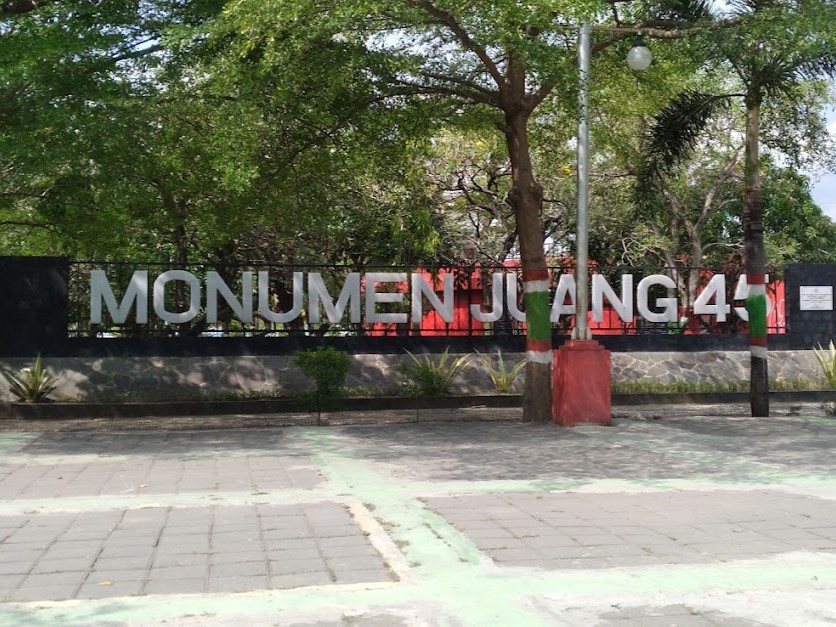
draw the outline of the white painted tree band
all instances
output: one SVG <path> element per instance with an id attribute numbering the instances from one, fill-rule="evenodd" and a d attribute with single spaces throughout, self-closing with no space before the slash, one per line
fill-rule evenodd
<path id="1" fill-rule="evenodd" d="M 524 281 L 523 285 L 525 293 L 540 292 L 548 292 L 549 288 L 549 282 L 546 280 L 532 280 L 530 281 Z"/>
<path id="2" fill-rule="evenodd" d="M 545 364 L 552 364 L 552 351 L 527 351 L 526 355 L 528 361 L 536 363 Z"/>
<path id="3" fill-rule="evenodd" d="M 751 356 L 766 360 L 768 357 L 768 350 L 766 347 L 754 345 L 750 345 L 750 352 Z"/>

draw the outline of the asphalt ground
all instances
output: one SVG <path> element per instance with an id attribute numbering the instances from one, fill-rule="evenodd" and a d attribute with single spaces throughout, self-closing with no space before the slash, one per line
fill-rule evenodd
<path id="1" fill-rule="evenodd" d="M 836 623 L 836 420 L 814 405 L 775 406 L 771 418 L 749 418 L 743 406 L 615 407 L 613 426 L 564 428 L 522 422 L 514 409 L 467 409 L 349 415 L 297 416 L 298 424 L 277 427 L 270 416 L 202 417 L 138 421 L 0 421 L 0 625 L 283 625 L 303 626 L 524 625 L 826 625 Z"/>

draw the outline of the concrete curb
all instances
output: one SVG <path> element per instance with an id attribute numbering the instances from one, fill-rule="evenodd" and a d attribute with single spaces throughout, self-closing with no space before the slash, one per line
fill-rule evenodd
<path id="1" fill-rule="evenodd" d="M 297 399 L 259 399 L 255 400 L 102 403 L 0 403 L 0 419 L 25 419 L 127 418 L 197 416 L 289 414 L 312 413 Z M 476 396 L 347 398 L 340 401 L 339 412 L 358 412 L 482 408 L 521 408 L 521 397 L 517 395 L 474 395 Z M 747 404 L 748 392 L 722 392 L 724 393 L 612 394 L 612 406 L 663 405 L 702 405 Z M 836 402 L 836 390 L 822 391 L 783 391 L 770 393 L 771 400 L 778 403 L 811 403 Z"/>

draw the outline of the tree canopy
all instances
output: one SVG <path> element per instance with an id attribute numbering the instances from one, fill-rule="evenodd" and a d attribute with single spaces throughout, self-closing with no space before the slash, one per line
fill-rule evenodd
<path id="1" fill-rule="evenodd" d="M 540 214 L 544 233 L 562 251 L 573 246 L 575 97 L 577 86 L 574 26 L 581 17 L 609 13 L 609 5 L 543 2 L 501 7 L 439 2 L 338 2 L 325 12 L 319 2 L 143 2 L 77 3 L 51 1 L 2 4 L 0 161 L 4 174 L 0 199 L 0 238 L 5 252 L 61 252 L 77 257 L 177 259 L 185 245 L 191 260 L 210 260 L 222 254 L 243 258 L 318 260 L 361 262 L 456 261 L 480 246 L 468 228 L 492 239 L 483 252 L 488 260 L 519 252 L 516 218 L 508 197 L 512 182 L 511 165 L 503 133 L 502 94 L 510 84 L 509 50 L 524 64 L 526 106 L 538 105 L 528 124 L 529 144 L 544 202 Z M 616 215 L 630 216 L 632 202 L 621 183 L 632 176 L 643 123 L 685 84 L 704 88 L 706 78 L 695 79 L 705 48 L 686 37 L 654 46 L 655 63 L 646 75 L 634 76 L 624 70 L 622 57 L 633 34 L 596 30 L 592 88 L 593 178 L 593 235 Z M 820 81 L 806 80 L 768 103 L 780 109 L 764 132 L 765 143 L 785 150 L 794 164 L 826 155 L 819 108 L 825 97 Z M 676 11 L 652 7 L 643 15 L 625 2 L 616 6 L 611 27 L 638 24 L 668 32 L 687 17 L 691 27 L 710 18 L 698 5 Z M 816 247 L 784 244 L 804 254 Z"/>

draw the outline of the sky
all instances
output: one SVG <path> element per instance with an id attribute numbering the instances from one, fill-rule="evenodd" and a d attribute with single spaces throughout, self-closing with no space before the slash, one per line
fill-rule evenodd
<path id="1" fill-rule="evenodd" d="M 825 214 L 829 216 L 831 220 L 836 221 L 836 172 L 826 172 L 824 173 L 811 173 L 812 190 L 812 194 L 815 201 L 822 209 Z M 828 129 L 832 137 L 836 140 L 836 110 L 830 109 L 828 117 L 829 122 Z"/>

